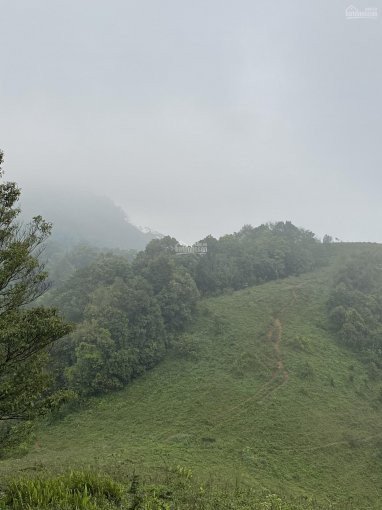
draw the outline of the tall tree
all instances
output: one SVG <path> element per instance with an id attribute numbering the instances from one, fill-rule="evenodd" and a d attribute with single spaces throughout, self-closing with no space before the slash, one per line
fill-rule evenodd
<path id="1" fill-rule="evenodd" d="M 39 258 L 43 248 L 43 244 L 51 232 L 51 225 L 38 216 L 25 226 L 18 221 L 20 210 L 17 206 L 21 191 L 15 182 L 4 182 L 1 167 L 4 153 L 0 152 L 0 419 L 2 423 L 0 439 L 4 440 L 8 436 L 11 425 L 19 420 L 28 420 L 49 408 L 57 397 L 49 394 L 49 375 L 46 369 L 47 347 L 70 331 L 72 327 L 60 318 L 54 308 L 32 307 L 31 303 L 47 289 L 47 274 Z"/>

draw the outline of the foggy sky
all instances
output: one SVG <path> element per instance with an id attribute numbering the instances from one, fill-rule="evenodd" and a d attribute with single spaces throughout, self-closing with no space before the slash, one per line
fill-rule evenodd
<path id="1" fill-rule="evenodd" d="M 17 181 L 27 190 L 43 185 L 67 194 L 70 188 L 89 189 L 92 193 L 109 196 L 126 210 L 131 221 L 187 241 L 195 241 L 210 233 L 217 236 L 238 230 L 244 224 L 288 219 L 321 235 L 327 232 L 344 240 L 366 240 L 382 242 L 382 147 L 381 138 L 382 98 L 382 0 L 356 1 L 356 7 L 379 7 L 378 19 L 346 20 L 344 11 L 350 2 L 337 1 L 191 0 L 0 0 L 0 148 L 4 149 L 6 177 Z"/>

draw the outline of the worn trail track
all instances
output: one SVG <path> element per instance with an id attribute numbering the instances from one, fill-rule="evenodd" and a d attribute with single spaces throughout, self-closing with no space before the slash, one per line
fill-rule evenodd
<path id="1" fill-rule="evenodd" d="M 224 425 L 226 425 L 240 414 L 248 411 L 248 403 L 252 408 L 265 402 L 271 403 L 271 396 L 285 385 L 288 381 L 289 375 L 282 356 L 282 335 L 283 331 L 281 318 L 286 310 L 295 304 L 297 300 L 296 290 L 302 287 L 304 284 L 288 286 L 288 290 L 292 290 L 292 297 L 288 304 L 281 308 L 272 320 L 268 328 L 266 335 L 266 340 L 273 345 L 274 353 L 275 356 L 269 361 L 274 364 L 274 369 L 269 379 L 253 394 L 217 416 L 211 417 L 214 423 L 209 426 L 209 432 L 213 431 Z M 279 447 L 273 446 L 274 450 L 291 453 L 296 452 L 313 452 L 323 449 L 348 445 L 347 439 L 341 439 L 336 441 L 327 442 L 315 445 L 308 445 L 300 444 L 292 446 Z M 364 444 L 382 437 L 382 432 L 373 435 L 358 438 L 359 442 Z M 255 449 L 262 450 L 266 450 L 269 446 L 259 446 Z"/>
<path id="2" fill-rule="evenodd" d="M 279 317 L 273 319 L 269 327 L 266 335 L 267 341 L 273 344 L 276 360 L 276 365 L 269 380 L 264 384 L 250 397 L 239 403 L 235 406 L 226 411 L 222 415 L 215 417 L 216 423 L 211 429 L 215 429 L 227 423 L 231 418 L 234 411 L 238 412 L 243 411 L 248 403 L 260 404 L 272 395 L 282 386 L 287 383 L 289 375 L 284 365 L 281 352 L 282 332 L 282 324 Z M 297 298 L 294 285 L 292 287 L 292 300 L 285 306 L 281 309 L 278 315 L 279 316 L 290 306 L 295 302 Z"/>

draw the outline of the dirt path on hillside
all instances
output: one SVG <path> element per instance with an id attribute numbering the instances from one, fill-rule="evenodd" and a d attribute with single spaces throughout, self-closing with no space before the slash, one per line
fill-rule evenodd
<path id="1" fill-rule="evenodd" d="M 284 363 L 281 354 L 281 349 L 280 347 L 282 339 L 282 325 L 280 319 L 275 318 L 272 323 L 268 330 L 267 337 L 269 341 L 273 343 L 276 356 L 277 359 L 276 368 L 272 375 L 272 378 L 276 377 L 277 373 L 282 374 L 285 383 L 288 379 L 289 374 L 288 373 L 284 366 Z"/>
<path id="2" fill-rule="evenodd" d="M 242 401 L 221 415 L 213 418 L 218 422 L 209 429 L 214 430 L 222 425 L 226 425 L 233 417 L 246 410 L 246 405 L 251 403 L 255 405 L 260 404 L 265 401 L 269 401 L 270 397 L 287 383 L 289 375 L 284 363 L 282 355 L 282 342 L 283 330 L 281 318 L 285 312 L 296 303 L 297 299 L 296 290 L 305 284 L 293 285 L 287 288 L 292 290 L 292 299 L 278 311 L 268 328 L 266 334 L 266 339 L 273 347 L 276 360 L 275 366 L 271 376 L 252 396 Z M 348 444 L 350 440 L 344 439 L 338 439 L 340 440 L 323 443 L 316 445 L 304 445 L 290 446 L 275 448 L 276 451 L 289 452 L 293 453 L 300 452 L 312 452 L 334 447 L 342 446 Z M 378 439 L 382 437 L 381 431 L 380 433 L 357 439 L 361 444 L 369 442 Z M 268 449 L 268 446 L 256 448 L 260 450 Z"/>
<path id="3" fill-rule="evenodd" d="M 270 379 L 267 384 L 271 385 L 266 392 L 260 399 L 256 399 L 256 403 L 261 403 L 266 398 L 268 398 L 284 385 L 287 383 L 289 376 L 287 369 L 285 367 L 281 352 L 282 332 L 282 324 L 280 318 L 274 318 L 267 332 L 267 340 L 273 344 L 274 351 L 276 359 L 276 365 L 273 371 Z"/>
<path id="4" fill-rule="evenodd" d="M 289 375 L 284 363 L 281 350 L 282 336 L 282 323 L 280 317 L 297 299 L 297 297 L 295 289 L 300 286 L 291 286 L 292 292 L 292 298 L 288 304 L 281 308 L 277 315 L 277 317 L 273 319 L 267 331 L 266 335 L 267 341 L 273 344 L 276 361 L 275 367 L 269 380 L 262 385 L 252 396 L 246 399 L 214 419 L 218 422 L 211 429 L 215 429 L 229 421 L 233 412 L 243 410 L 244 406 L 249 403 L 259 404 L 263 401 L 267 399 L 285 384 L 287 383 Z"/>
<path id="5" fill-rule="evenodd" d="M 272 374 L 271 379 L 275 379 L 278 375 L 282 375 L 282 381 L 268 394 L 271 394 L 288 381 L 289 374 L 285 366 L 281 351 L 282 335 L 283 331 L 281 319 L 280 318 L 285 311 L 297 301 L 296 289 L 303 285 L 298 286 L 291 286 L 292 292 L 292 298 L 290 302 L 281 308 L 276 317 L 272 321 L 267 332 L 267 340 L 273 344 L 276 360 L 276 367 Z"/>

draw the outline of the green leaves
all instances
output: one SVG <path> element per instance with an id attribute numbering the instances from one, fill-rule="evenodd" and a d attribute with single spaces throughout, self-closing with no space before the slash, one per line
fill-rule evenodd
<path id="1" fill-rule="evenodd" d="M 297 275 L 311 270 L 324 261 L 324 253 L 321 245 L 315 238 L 313 233 L 296 227 L 289 221 L 262 225 L 256 228 L 246 225 L 237 233 L 224 236 L 218 240 L 208 237 L 204 240 L 208 245 L 208 251 L 206 255 L 195 259 L 194 263 L 193 274 L 199 290 L 204 294 L 218 294 L 229 289 L 236 290 L 248 286 L 292 275 Z"/>
<path id="2" fill-rule="evenodd" d="M 130 381 L 140 365 L 139 350 L 130 346 L 120 346 L 111 336 L 108 330 L 102 327 L 95 320 L 83 322 L 69 338 L 74 350 L 74 361 L 65 371 L 69 385 L 84 395 L 92 395 L 114 390 L 120 389 Z"/>
<path id="3" fill-rule="evenodd" d="M 3 424 L 0 431 L 4 443 L 10 439 L 11 426 L 7 422 L 16 423 L 20 420 L 29 420 L 52 407 L 53 402 L 48 390 L 51 378 L 46 370 L 47 354 L 46 347 L 71 331 L 71 327 L 62 320 L 54 309 L 50 309 L 25 307 L 47 289 L 46 279 L 47 275 L 39 258 L 43 248 L 43 243 L 50 234 L 51 225 L 37 215 L 28 225 L 22 226 L 16 221 L 20 211 L 16 206 L 21 192 L 15 183 L 1 182 L 0 187 L 0 420 Z M 4 157 L 0 151 L 0 165 Z M 0 179 L 4 176 L 0 170 Z"/>
<path id="4" fill-rule="evenodd" d="M 376 256 L 371 253 L 367 253 L 351 258 L 337 274 L 335 285 L 328 302 L 330 324 L 337 333 L 341 342 L 356 350 L 370 349 L 375 351 L 381 348 L 382 342 L 382 260 L 380 256 Z"/>
<path id="5" fill-rule="evenodd" d="M 45 399 L 49 396 L 46 392 L 50 382 L 50 377 L 44 368 L 47 361 L 47 354 L 45 348 L 53 342 L 70 331 L 70 326 L 64 323 L 55 310 L 51 309 L 36 308 L 32 309 L 13 310 L 7 314 L 0 315 L 0 344 L 1 348 L 0 365 L 0 419 L 5 420 L 31 419 L 45 409 Z"/>
<path id="6" fill-rule="evenodd" d="M 10 482 L 1 498 L 1 503 L 14 510 L 36 509 L 41 510 L 57 508 L 64 510 L 90 510 L 120 508 L 125 492 L 122 486 L 107 476 L 84 472 L 75 471 L 64 475 L 52 478 L 21 479 Z"/>

